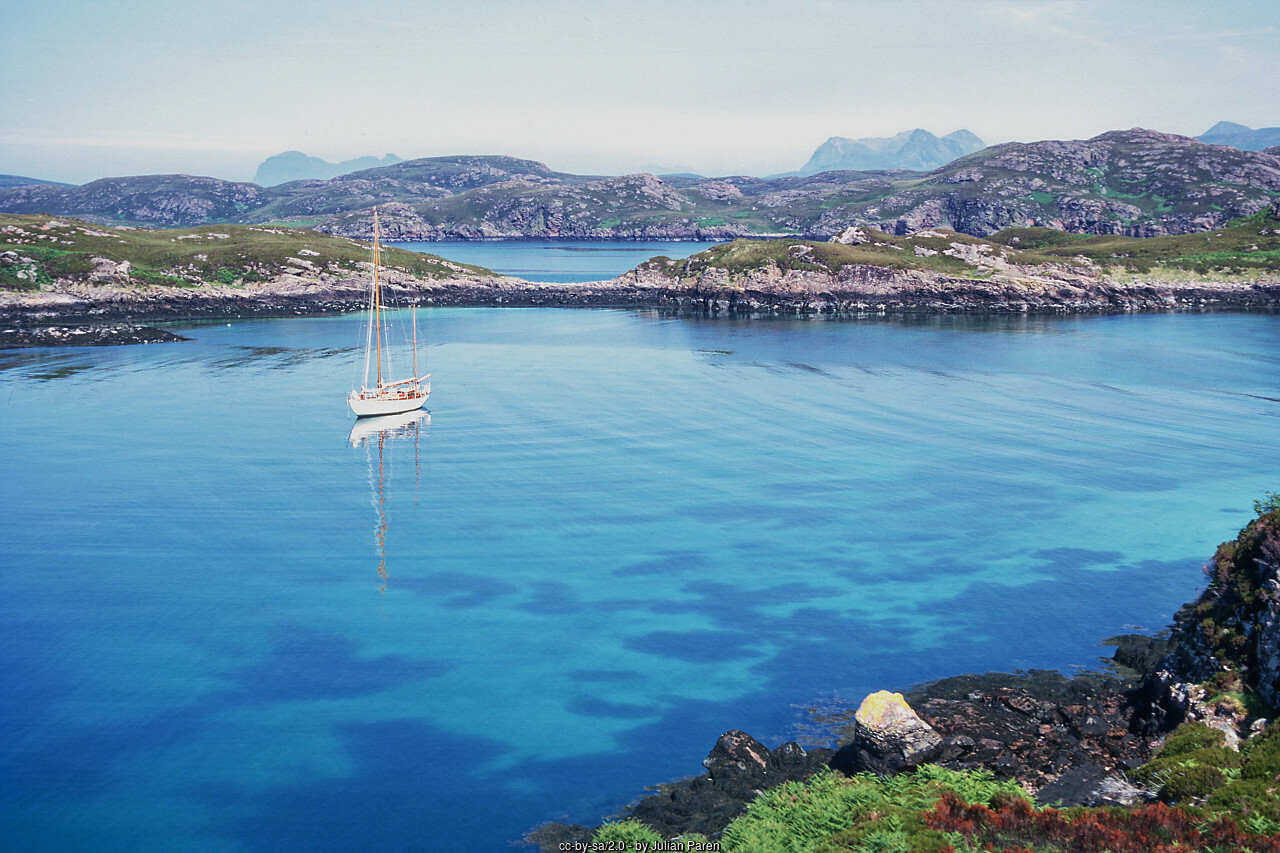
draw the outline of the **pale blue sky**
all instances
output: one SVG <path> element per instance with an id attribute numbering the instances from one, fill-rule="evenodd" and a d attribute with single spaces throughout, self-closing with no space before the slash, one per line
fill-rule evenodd
<path id="1" fill-rule="evenodd" d="M 1139 126 L 1195 136 L 1223 118 L 1254 127 L 1280 126 L 1280 1 L 1268 0 L 801 0 L 794 2 L 696 0 L 403 2 L 395 0 L 281 2 L 277 0 L 10 0 L 3 15 L 4 47 L 0 52 L 0 171 L 76 183 L 111 175 L 178 172 L 248 181 L 263 158 L 293 148 L 331 161 L 390 152 L 405 158 L 454 154 L 505 154 L 540 160 L 561 171 L 604 174 L 649 170 L 761 175 L 798 168 L 828 136 L 881 136 L 920 126 L 941 135 L 965 127 L 987 141 L 1085 138 L 1110 129 Z"/>

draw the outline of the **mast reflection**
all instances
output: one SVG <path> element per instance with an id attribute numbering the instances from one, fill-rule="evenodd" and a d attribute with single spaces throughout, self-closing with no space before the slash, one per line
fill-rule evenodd
<path id="1" fill-rule="evenodd" d="M 388 578 L 386 545 L 389 522 L 387 507 L 388 490 L 393 444 L 412 438 L 414 449 L 415 491 L 420 482 L 420 436 L 424 427 L 430 425 L 430 414 L 423 409 L 400 414 L 358 419 L 350 431 L 349 439 L 353 448 L 364 448 L 368 465 L 370 489 L 377 516 L 375 527 L 375 540 L 379 558 L 378 573 L 380 580 L 379 592 L 385 593 Z M 374 462 L 374 447 L 376 447 L 376 469 Z"/>

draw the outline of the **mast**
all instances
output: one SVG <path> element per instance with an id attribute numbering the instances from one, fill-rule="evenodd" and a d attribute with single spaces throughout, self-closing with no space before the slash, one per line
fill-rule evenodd
<path id="1" fill-rule="evenodd" d="M 375 206 L 374 211 L 374 241 L 373 245 L 374 263 L 374 318 L 377 340 L 377 387 L 382 387 L 382 367 L 381 350 L 382 328 L 380 316 L 379 251 L 379 228 L 377 211 Z"/>

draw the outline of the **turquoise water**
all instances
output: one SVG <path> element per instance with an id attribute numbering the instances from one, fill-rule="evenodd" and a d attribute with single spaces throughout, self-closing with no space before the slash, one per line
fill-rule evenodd
<path id="1" fill-rule="evenodd" d="M 561 240 L 516 240 L 502 241 L 397 242 L 393 245 L 410 250 L 433 254 L 458 262 L 483 266 L 496 272 L 532 281 L 559 283 L 585 282 L 607 280 L 629 271 L 655 256 L 662 255 L 672 258 L 684 258 L 716 244 L 712 242 Z"/>
<path id="2" fill-rule="evenodd" d="M 1280 483 L 1280 316 L 1234 314 L 920 320 L 711 320 L 622 311 L 438 309 L 418 313 L 435 382 L 427 419 L 355 435 L 342 398 L 361 365 L 359 316 L 198 325 L 184 344 L 0 352 L 3 511 L 0 515 L 0 832 L 11 850 L 173 851 L 344 850 L 498 851 L 543 819 L 598 820 L 663 780 L 693 774 L 721 731 L 740 727 L 772 745 L 797 736 L 809 705 L 859 701 L 869 691 L 972 670 L 1095 666 L 1099 639 L 1137 627 L 1155 631 L 1201 586 L 1203 561 L 1247 520 L 1250 502 Z"/>

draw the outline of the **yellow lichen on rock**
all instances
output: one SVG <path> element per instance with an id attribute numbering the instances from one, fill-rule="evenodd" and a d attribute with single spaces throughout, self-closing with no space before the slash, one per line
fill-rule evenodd
<path id="1" fill-rule="evenodd" d="M 885 729 L 904 720 L 918 718 L 901 693 L 880 690 L 867 696 L 862 702 L 855 715 L 856 722 L 875 729 Z"/>

